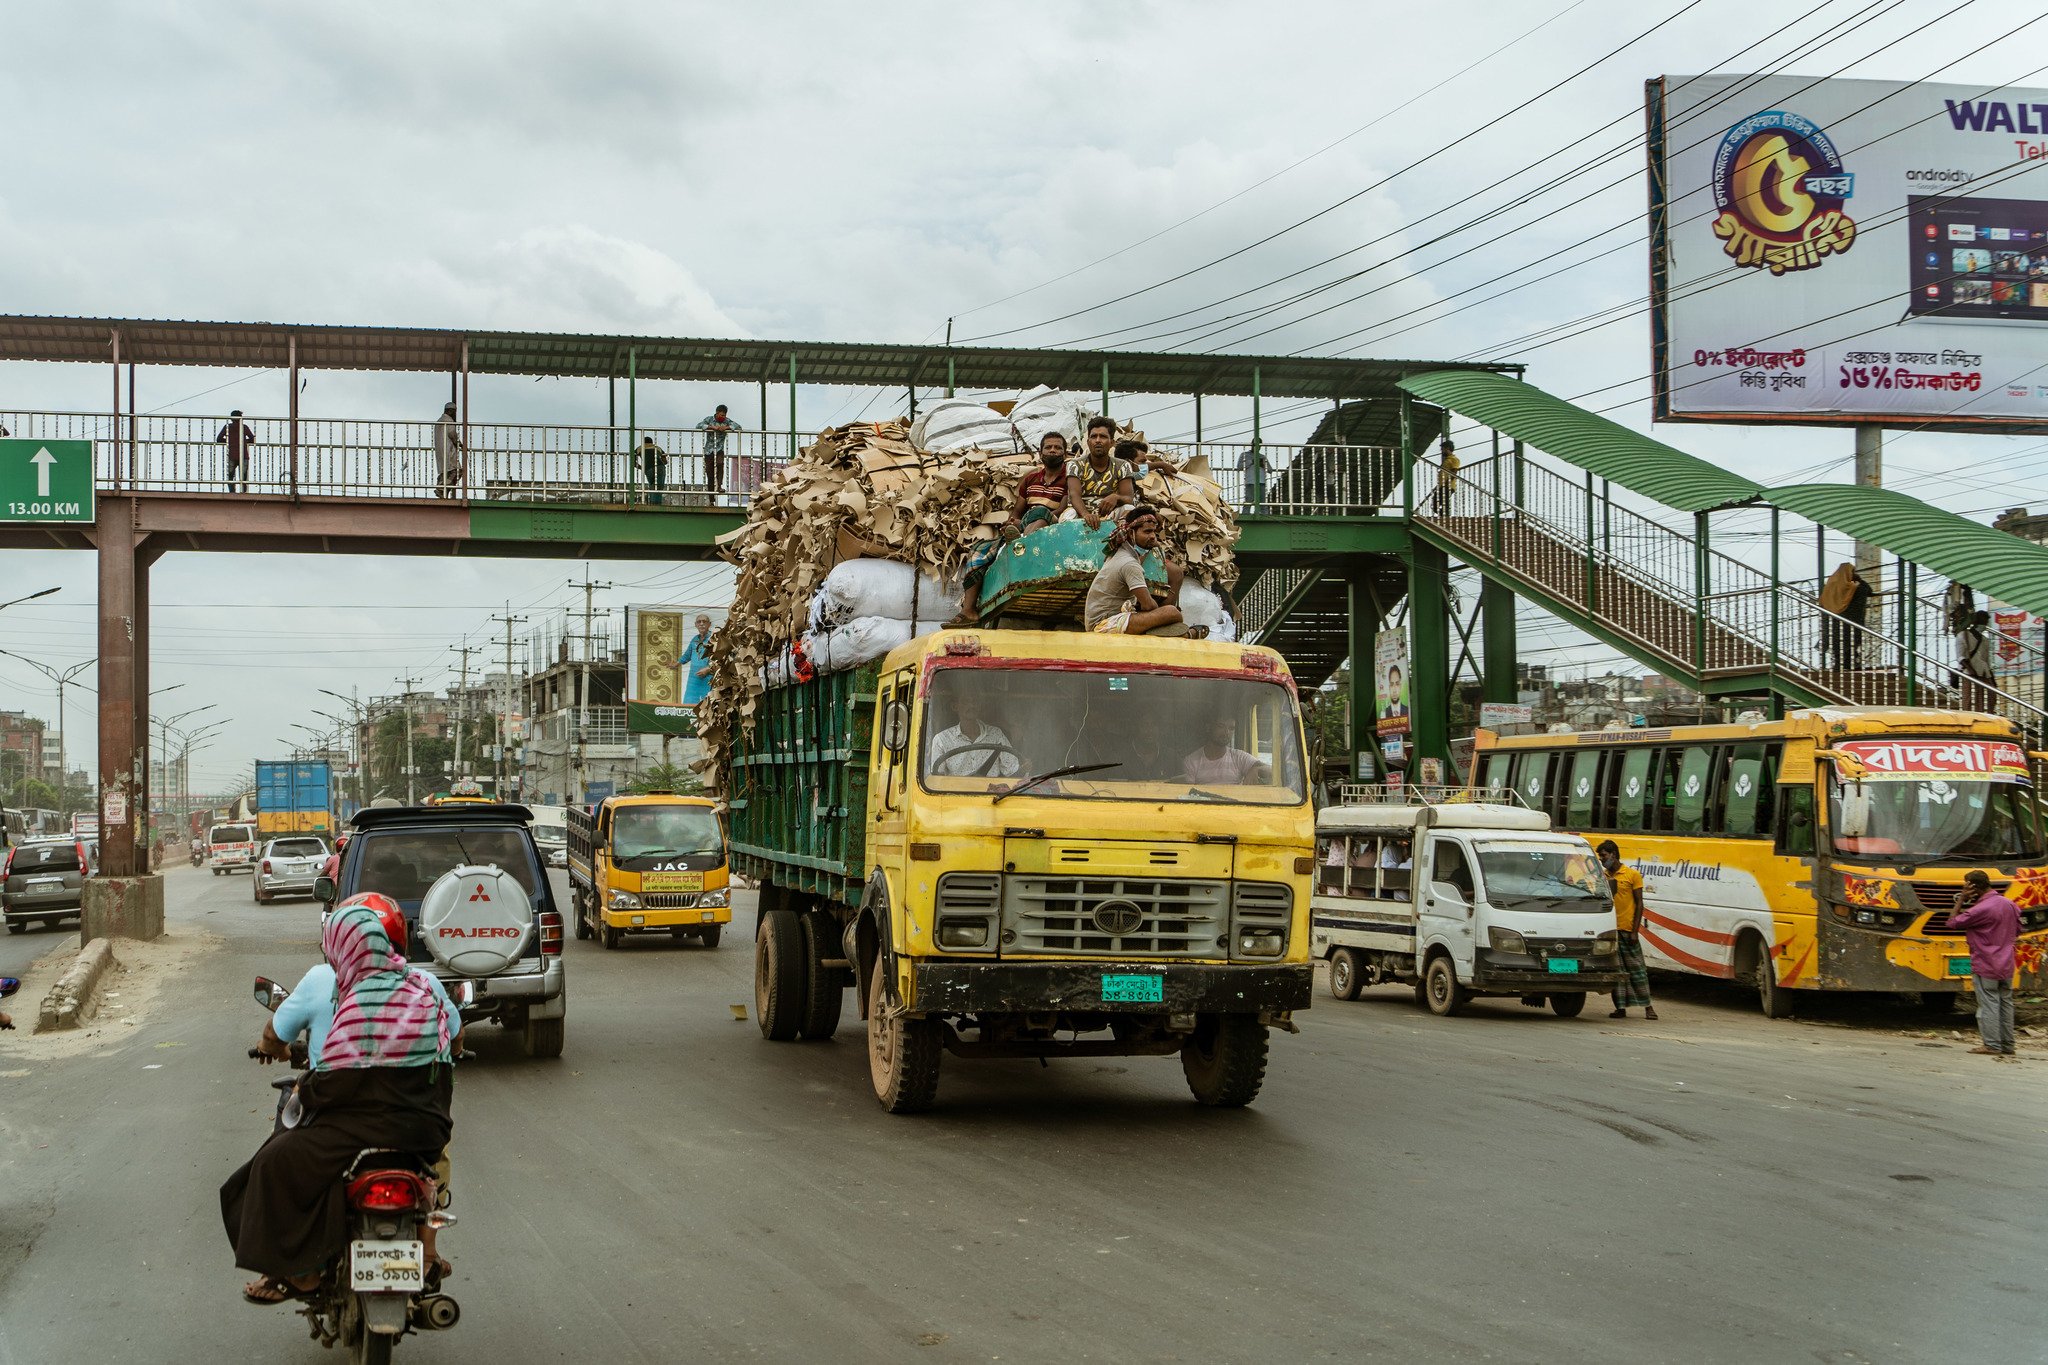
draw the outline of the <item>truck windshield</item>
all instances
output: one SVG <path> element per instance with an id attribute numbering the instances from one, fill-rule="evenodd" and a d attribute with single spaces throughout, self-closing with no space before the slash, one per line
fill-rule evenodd
<path id="1" fill-rule="evenodd" d="M 1163 671 L 1070 671 L 1039 664 L 1027 667 L 940 667 L 931 678 L 924 714 L 920 768 L 922 785 L 931 792 L 997 794 L 1054 770 L 1101 764 L 1109 767 L 1032 784 L 1023 798 L 1104 799 L 1298 805 L 1306 799 L 1297 710 L 1292 694 L 1280 682 Z"/>
<path id="2" fill-rule="evenodd" d="M 1857 790 L 1830 778 L 1830 826 L 1835 854 L 1853 860 L 1919 863 L 2039 858 L 2043 843 L 2032 817 L 2026 785 L 1983 780 L 1865 781 L 1860 788 L 1869 810 L 1856 835 L 1847 832 L 1856 822 L 1845 822 L 1844 799 Z"/>
<path id="3" fill-rule="evenodd" d="M 1540 902 L 1543 910 L 1570 913 L 1595 913 L 1608 909 L 1609 897 L 1606 881 L 1592 853 L 1550 846 L 1485 844 L 1480 847 L 1478 861 L 1489 903 L 1504 907 Z"/>
<path id="4" fill-rule="evenodd" d="M 722 839 L 716 815 L 709 806 L 657 804 L 618 807 L 612 816 L 611 849 L 614 858 L 716 854 L 722 852 Z"/>

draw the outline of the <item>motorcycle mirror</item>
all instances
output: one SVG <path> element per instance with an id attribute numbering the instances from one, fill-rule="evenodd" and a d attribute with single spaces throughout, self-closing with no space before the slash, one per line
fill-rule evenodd
<path id="1" fill-rule="evenodd" d="M 335 901 L 337 894 L 337 887 L 334 879 L 323 875 L 317 878 L 314 887 L 314 895 L 316 900 L 322 903 L 330 905 Z"/>
<path id="2" fill-rule="evenodd" d="M 288 991 L 277 983 L 267 978 L 259 976 L 255 979 L 254 990 L 254 999 L 260 1006 L 273 1011 L 288 997 Z"/>
<path id="3" fill-rule="evenodd" d="M 11 977 L 0 977 L 0 999 L 12 995 L 19 991 L 21 984 L 20 979 Z"/>

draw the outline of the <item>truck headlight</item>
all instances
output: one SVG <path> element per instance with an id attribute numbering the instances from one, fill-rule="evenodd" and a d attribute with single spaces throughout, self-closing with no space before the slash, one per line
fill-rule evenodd
<path id="1" fill-rule="evenodd" d="M 725 889 L 702 892 L 698 897 L 697 904 L 700 908 L 717 908 L 729 906 L 729 891 Z"/>
<path id="2" fill-rule="evenodd" d="M 1610 930 L 1597 935 L 1593 941 L 1592 955 L 1597 956 L 1609 956 L 1618 953 L 1618 931 Z"/>
<path id="3" fill-rule="evenodd" d="M 641 908 L 641 902 L 638 896 L 630 892 L 616 890 L 609 892 L 608 908 L 615 910 L 629 910 Z"/>
<path id="4" fill-rule="evenodd" d="M 1495 951 L 1519 955 L 1527 955 L 1528 949 L 1524 936 L 1516 930 L 1498 927 L 1490 927 L 1488 933 L 1489 945 Z"/>
<path id="5" fill-rule="evenodd" d="M 1284 948 L 1285 934 L 1277 929 L 1246 930 L 1239 935 L 1238 951 L 1245 956 L 1279 956 Z"/>
<path id="6" fill-rule="evenodd" d="M 987 945 L 990 927 L 987 919 L 941 919 L 938 936 L 940 946 L 946 948 L 971 949 L 983 948 Z"/>

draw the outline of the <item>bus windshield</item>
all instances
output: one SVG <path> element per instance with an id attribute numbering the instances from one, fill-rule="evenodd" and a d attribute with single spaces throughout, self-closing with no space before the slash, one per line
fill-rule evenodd
<path id="1" fill-rule="evenodd" d="M 920 773 L 926 791 L 999 795 L 1015 788 L 1026 797 L 1300 805 L 1307 797 L 1295 700 L 1282 683 L 1234 677 L 1145 670 L 1065 670 L 1041 665 L 1028 667 L 946 667 L 932 674 L 924 715 Z M 1049 776 L 1063 769 L 1082 769 L 1068 776 Z"/>
<path id="2" fill-rule="evenodd" d="M 1594 857 L 1588 852 L 1577 852 L 1552 846 L 1481 844 L 1477 858 L 1489 903 L 1503 907 L 1542 901 L 1546 910 L 1569 913 L 1596 913 L 1608 909 L 1607 883 Z"/>
<path id="3" fill-rule="evenodd" d="M 711 807 L 692 804 L 653 804 L 628 806 L 615 809 L 611 826 L 611 853 L 616 858 L 721 854 L 722 842 L 717 816 Z"/>
<path id="4" fill-rule="evenodd" d="M 1868 803 L 1867 818 L 1855 820 L 1854 786 L 1830 779 L 1830 826 L 1835 854 L 1855 860 L 1917 863 L 2035 858 L 2042 855 L 2042 842 L 2022 784 L 1979 780 L 1869 781 L 1861 784 L 1862 799 Z M 1845 796 L 1850 807 L 1845 820 Z"/>

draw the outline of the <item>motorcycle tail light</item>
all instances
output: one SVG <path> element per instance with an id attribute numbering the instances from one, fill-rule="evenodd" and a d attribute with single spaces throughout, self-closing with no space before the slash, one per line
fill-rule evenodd
<path id="1" fill-rule="evenodd" d="M 409 1172 L 387 1170 L 369 1173 L 353 1181 L 347 1189 L 347 1198 L 351 1207 L 374 1211 L 402 1211 L 423 1207 L 427 1201 L 427 1185 L 421 1178 Z"/>
<path id="2" fill-rule="evenodd" d="M 541 952 L 546 955 L 559 955 L 562 950 L 562 922 L 558 912 L 544 911 L 538 917 Z"/>

